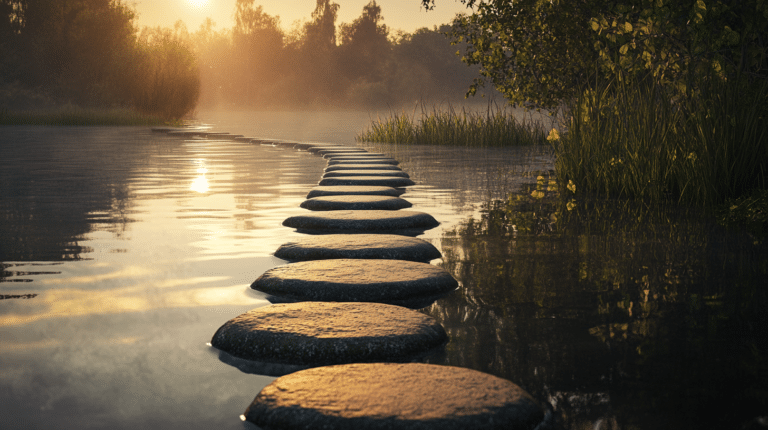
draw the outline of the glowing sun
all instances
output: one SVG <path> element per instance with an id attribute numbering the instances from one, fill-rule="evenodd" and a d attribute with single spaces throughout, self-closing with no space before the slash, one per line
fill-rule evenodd
<path id="1" fill-rule="evenodd" d="M 201 8 L 205 6 L 207 4 L 208 0 L 188 0 L 188 3 L 195 8 Z"/>

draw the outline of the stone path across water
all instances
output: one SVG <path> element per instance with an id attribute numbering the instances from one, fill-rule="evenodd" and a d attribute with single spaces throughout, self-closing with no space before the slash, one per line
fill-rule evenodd
<path id="1" fill-rule="evenodd" d="M 250 287 L 270 295 L 269 301 L 300 301 L 258 308 L 229 320 L 213 335 L 212 344 L 219 349 L 221 360 L 242 369 L 257 369 L 257 373 L 284 375 L 262 390 L 245 412 L 245 419 L 264 428 L 286 429 L 313 428 L 355 429 L 550 429 L 549 417 L 529 395 L 514 383 L 470 369 L 414 363 L 405 364 L 360 362 L 411 360 L 446 342 L 447 337 L 441 325 L 428 316 L 402 307 L 421 308 L 458 287 L 457 281 L 442 268 L 425 263 L 441 255 L 430 243 L 401 234 L 417 234 L 440 224 L 428 214 L 398 209 L 411 204 L 399 197 L 412 182 L 398 166 L 399 161 L 360 148 L 338 145 L 252 138 L 198 129 L 168 133 L 185 137 L 205 137 L 284 146 L 315 153 L 329 159 L 325 175 L 300 206 L 324 213 L 289 217 L 282 225 L 318 235 L 282 245 L 274 255 L 295 262 L 267 270 Z M 368 209 L 383 204 L 390 210 Z M 384 234 L 396 230 L 400 235 Z"/>

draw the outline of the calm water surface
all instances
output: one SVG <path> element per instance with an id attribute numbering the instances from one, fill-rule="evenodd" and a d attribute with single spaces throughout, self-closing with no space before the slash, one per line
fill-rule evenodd
<path id="1" fill-rule="evenodd" d="M 0 428 L 255 428 L 238 418 L 252 399 L 273 377 L 246 374 L 220 361 L 215 350 L 205 345 L 218 327 L 233 316 L 269 303 L 247 286 L 263 272 L 284 262 L 270 255 L 284 242 L 300 235 L 280 225 L 285 218 L 306 212 L 297 207 L 321 176 L 325 163 L 320 157 L 289 149 L 232 142 L 168 138 L 141 128 L 0 127 L 0 265 Z M 442 264 L 460 281 L 463 287 L 422 310 L 440 320 L 452 338 L 444 353 L 428 359 L 432 362 L 473 368 L 511 379 L 557 411 L 568 428 L 739 428 L 766 414 L 766 248 L 745 235 L 728 233 L 691 214 L 673 216 L 581 204 L 571 211 L 562 209 L 548 183 L 552 159 L 545 150 L 476 150 L 368 145 L 394 155 L 418 185 L 402 196 L 443 224 L 421 236 L 443 251 Z M 342 112 L 305 113 L 203 112 L 198 116 L 215 130 L 247 135 L 308 141 L 349 143 L 370 118 L 368 113 Z"/>

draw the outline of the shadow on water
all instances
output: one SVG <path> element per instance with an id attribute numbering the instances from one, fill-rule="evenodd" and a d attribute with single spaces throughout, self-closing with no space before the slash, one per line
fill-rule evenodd
<path id="1" fill-rule="evenodd" d="M 766 414 L 768 402 L 768 365 L 767 358 L 768 317 L 765 281 L 768 270 L 765 245 L 755 245 L 747 235 L 729 233 L 698 212 L 675 208 L 652 208 L 639 204 L 604 201 L 568 205 L 556 195 L 556 181 L 540 177 L 538 184 L 525 185 L 520 192 L 485 203 L 478 219 L 470 217 L 442 237 L 443 266 L 460 281 L 463 287 L 425 310 L 443 324 L 451 339 L 444 364 L 469 367 L 510 379 L 555 408 L 566 428 L 751 428 Z"/>

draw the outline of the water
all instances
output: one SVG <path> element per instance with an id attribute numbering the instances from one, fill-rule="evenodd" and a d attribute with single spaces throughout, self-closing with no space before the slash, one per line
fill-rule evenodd
<path id="1" fill-rule="evenodd" d="M 206 345 L 217 328 L 228 319 L 268 302 L 247 286 L 263 272 L 283 262 L 270 254 L 298 234 L 280 225 L 284 218 L 305 212 L 297 206 L 320 177 L 325 164 L 320 157 L 287 149 L 232 142 L 176 139 L 154 134 L 145 128 L 79 128 L 7 127 L 0 129 L 0 265 L 0 369 L 0 428 L 254 428 L 238 419 L 255 395 L 274 378 L 243 373 L 219 360 L 216 351 Z M 452 338 L 444 353 L 429 361 L 478 369 L 514 381 L 556 410 L 568 428 L 739 428 L 766 413 L 766 247 L 739 233 L 728 233 L 697 215 L 594 207 L 580 201 L 576 216 L 562 209 L 545 185 L 543 199 L 530 198 L 540 174 L 547 176 L 553 167 L 549 153 L 526 149 L 484 150 L 366 145 L 394 156 L 418 184 L 402 196 L 443 224 L 421 236 L 443 251 L 441 263 L 463 284 L 461 289 L 422 310 L 440 320 Z M 294 113 L 200 112 L 200 118 L 216 130 L 254 136 L 350 144 L 371 115 L 357 112 Z"/>

